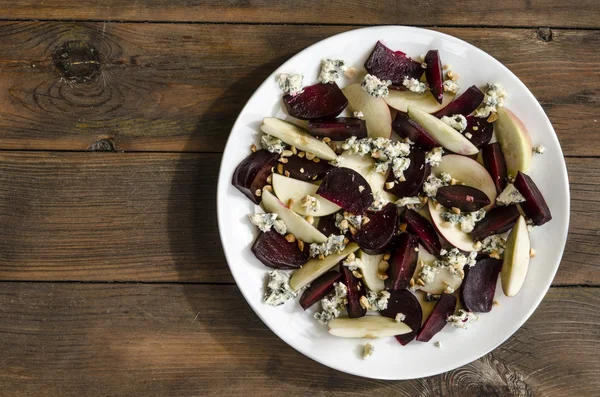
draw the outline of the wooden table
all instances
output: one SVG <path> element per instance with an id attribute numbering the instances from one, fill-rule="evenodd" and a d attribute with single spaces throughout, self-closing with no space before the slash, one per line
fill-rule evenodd
<path id="1" fill-rule="evenodd" d="M 600 394 L 600 212 L 600 138 L 600 4 L 595 0 L 497 1 L 492 6 L 480 1 L 413 2 L 388 0 L 343 1 L 93 0 L 3 0 L 0 4 L 0 395 L 5 396 L 321 396 L 329 395 L 426 396 L 591 396 Z M 336 33 L 371 24 L 401 24 L 425 26 L 459 37 L 487 51 L 517 74 L 538 98 L 554 125 L 567 158 L 572 198 L 571 228 L 565 254 L 552 287 L 534 315 L 513 337 L 482 359 L 443 375 L 406 382 L 375 381 L 346 375 L 317 364 L 284 344 L 255 316 L 233 283 L 219 243 L 215 211 L 215 193 L 220 156 L 231 125 L 249 96 L 272 70 L 300 49 Z"/>

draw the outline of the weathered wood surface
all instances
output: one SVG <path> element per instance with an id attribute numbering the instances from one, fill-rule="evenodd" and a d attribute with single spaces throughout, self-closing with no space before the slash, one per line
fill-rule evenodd
<path id="1" fill-rule="evenodd" d="M 101 2 L 90 0 L 67 2 L 60 0 L 3 0 L 0 5 L 0 17 L 4 19 L 33 19 L 147 21 L 170 21 L 269 23 L 363 24 L 446 25 L 457 26 L 524 26 L 599 27 L 598 15 L 600 8 L 596 0 L 574 0 L 566 3 L 558 0 L 509 0 L 494 2 L 471 0 L 450 0 L 446 1 L 426 0 L 418 2 L 402 0 L 398 1 L 391 0 L 335 1 L 320 0 L 305 2 L 290 0 L 271 1 L 263 0 L 112 0 Z"/>
<path id="2" fill-rule="evenodd" d="M 0 379 L 1 395 L 10 397 L 57 396 L 301 396 L 437 396 L 595 396 L 600 388 L 600 288 L 553 288 L 527 323 L 511 338 L 497 349 L 480 360 L 443 375 L 411 381 L 377 381 L 344 374 L 317 364 L 294 350 L 276 337 L 249 308 L 235 286 L 98 284 L 0 283 L 2 373 Z"/>
<path id="3" fill-rule="evenodd" d="M 220 156 L 216 154 L 143 154 L 1 152 L 0 160 L 0 280 L 44 280 L 232 282 L 220 245 L 216 222 L 216 183 Z M 575 284 L 598 285 L 600 280 L 600 258 L 597 253 L 600 242 L 600 214 L 595 210 L 600 204 L 600 159 L 571 158 L 567 160 L 572 192 L 572 219 L 569 239 L 555 285 Z"/>
<path id="4" fill-rule="evenodd" d="M 348 26 L 225 25 L 37 22 L 0 22 L 0 149 L 85 150 L 99 140 L 109 138 L 115 150 L 136 151 L 203 151 L 220 152 L 235 118 L 255 88 L 279 65 L 296 52 L 321 39 L 354 28 Z M 440 30 L 463 39 L 487 51 L 514 71 L 540 100 L 554 125 L 566 155 L 600 156 L 600 142 L 595 137 L 600 133 L 598 93 L 600 89 L 600 32 L 593 30 L 553 30 L 551 41 L 535 29 L 507 29 L 445 28 Z M 78 66 L 69 65 L 65 59 L 79 62 Z M 70 80 L 85 81 L 73 84 Z"/>

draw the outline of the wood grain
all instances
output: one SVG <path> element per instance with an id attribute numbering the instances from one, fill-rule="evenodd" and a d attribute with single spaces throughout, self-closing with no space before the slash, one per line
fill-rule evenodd
<path id="1" fill-rule="evenodd" d="M 594 396 L 600 387 L 600 317 L 597 308 L 600 303 L 600 288 L 552 288 L 538 309 L 524 326 L 504 344 L 480 360 L 443 375 L 410 381 L 377 381 L 347 375 L 325 367 L 301 355 L 276 337 L 248 307 L 235 286 L 175 285 L 1 283 L 0 288 L 0 304 L 3 320 L 0 326 L 3 371 L 0 380 L 3 396 L 121 396 L 125 395 L 168 396 L 217 396 L 230 395 L 275 396 L 337 395 L 342 396 L 384 395 L 405 396 Z"/>
<path id="2" fill-rule="evenodd" d="M 251 93 L 282 62 L 298 51 L 324 38 L 354 28 L 349 26 L 224 25 L 32 22 L 1 22 L 0 28 L 0 149 L 86 150 L 104 138 L 118 151 L 221 151 L 234 120 Z M 600 31 L 552 30 L 552 41 L 544 41 L 535 29 L 503 29 L 445 28 L 439 30 L 461 38 L 489 52 L 516 73 L 540 100 L 554 125 L 566 155 L 600 156 L 600 141 L 594 138 L 600 131 L 597 112 L 600 75 L 597 65 L 600 61 Z M 78 66 L 71 65 L 80 81 L 64 71 L 64 59 L 76 60 Z M 93 51 L 100 61 L 87 59 L 81 52 Z M 80 50 L 62 51 L 67 42 Z"/>
<path id="3" fill-rule="evenodd" d="M 473 0 L 460 1 L 456 0 L 443 1 L 423 0 L 417 6 L 414 2 L 386 0 L 346 1 L 303 1 L 283 0 L 279 1 L 259 0 L 230 1 L 208 0 L 126 0 L 98 2 L 90 0 L 66 3 L 60 0 L 46 0 L 42 2 L 31 0 L 4 0 L 0 6 L 0 17 L 8 19 L 79 19 L 133 21 L 169 21 L 277 23 L 359 24 L 449 25 L 470 26 L 545 26 L 600 27 L 597 17 L 600 8 L 595 0 L 577 0 L 566 3 L 555 0 L 536 0 L 532 1 L 510 0 L 492 3 Z"/>
<path id="4" fill-rule="evenodd" d="M 0 158 L 0 280 L 41 280 L 231 282 L 231 277 L 223 256 L 216 225 L 216 186 L 219 158 L 218 154 L 147 154 L 2 152 Z M 554 285 L 575 284 L 598 285 L 600 278 L 600 259 L 597 248 L 600 243 L 600 215 L 595 209 L 600 203 L 600 159 L 572 158 L 567 160 L 573 197 L 571 231 L 562 263 Z M 240 223 L 239 228 L 249 227 Z"/>

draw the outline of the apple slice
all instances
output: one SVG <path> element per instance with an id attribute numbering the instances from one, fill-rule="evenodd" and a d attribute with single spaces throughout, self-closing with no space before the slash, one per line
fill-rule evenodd
<path id="1" fill-rule="evenodd" d="M 263 123 L 260 130 L 267 134 L 275 137 L 290 145 L 294 146 L 298 149 L 315 154 L 318 157 L 325 160 L 335 160 L 337 156 L 333 150 L 325 143 L 308 134 L 305 130 L 291 123 L 277 118 L 268 117 L 263 119 Z"/>
<path id="2" fill-rule="evenodd" d="M 367 155 L 363 156 L 356 154 L 350 154 L 347 152 L 343 152 L 338 159 L 338 166 L 352 169 L 363 176 L 368 182 L 375 197 L 379 194 L 383 194 L 388 201 L 393 202 L 397 200 L 395 196 L 383 190 L 384 188 L 386 180 L 386 176 L 382 174 L 373 171 L 373 167 L 375 166 L 375 160 Z"/>
<path id="3" fill-rule="evenodd" d="M 418 289 L 426 293 L 438 295 L 445 291 L 448 285 L 454 290 L 457 290 L 462 285 L 462 280 L 458 274 L 452 274 L 447 268 L 438 268 L 438 271 L 434 280 L 434 281 L 424 286 L 420 286 Z M 437 258 L 426 250 L 423 246 L 419 245 L 418 260 L 418 264 L 414 272 L 413 277 L 416 281 L 420 272 L 421 272 L 422 264 L 432 266 L 434 262 Z"/>
<path id="4" fill-rule="evenodd" d="M 411 106 L 409 106 L 407 110 L 409 117 L 416 122 L 443 147 L 455 153 L 466 155 L 470 155 L 477 154 L 479 150 L 467 138 L 450 126 L 434 116 L 418 108 Z"/>
<path id="5" fill-rule="evenodd" d="M 498 118 L 495 123 L 495 132 L 496 138 L 500 144 L 503 152 L 507 168 L 508 174 L 513 176 L 517 175 L 518 171 L 526 172 L 530 165 L 533 153 L 530 135 L 521 120 L 509 110 L 505 108 L 498 108 L 497 114 Z"/>
<path id="6" fill-rule="evenodd" d="M 521 288 L 525 280 L 528 269 L 530 257 L 530 240 L 526 222 L 524 217 L 520 216 L 508 237 L 504 254 L 503 263 L 501 273 L 501 282 L 503 290 L 506 296 L 511 297 L 517 295 Z"/>
<path id="7" fill-rule="evenodd" d="M 363 280 L 368 289 L 374 292 L 379 293 L 385 289 L 385 281 L 378 277 L 379 272 L 378 267 L 379 263 L 383 260 L 383 255 L 369 255 L 363 252 L 364 251 L 359 251 L 358 256 L 362 263 L 362 265 L 360 269 L 363 276 Z"/>
<path id="8" fill-rule="evenodd" d="M 272 183 L 275 194 L 280 201 L 284 203 L 291 203 L 290 209 L 301 215 L 324 216 L 334 213 L 342 208 L 316 194 L 318 186 L 311 183 L 298 180 L 275 173 L 272 176 Z M 320 204 L 320 208 L 316 210 L 308 210 L 302 204 L 302 199 L 308 195 L 315 197 Z"/>
<path id="9" fill-rule="evenodd" d="M 455 247 L 463 251 L 478 251 L 475 247 L 475 243 L 470 234 L 462 231 L 459 224 L 448 224 L 442 219 L 441 215 L 444 211 L 444 207 L 439 206 L 437 210 L 432 200 L 428 200 L 428 206 L 433 224 L 438 233 L 451 244 Z"/>
<path id="10" fill-rule="evenodd" d="M 408 90 L 390 90 L 388 97 L 383 98 L 390 107 L 406 113 L 409 106 L 413 106 L 422 110 L 428 113 L 433 113 L 438 111 L 450 104 L 456 95 L 449 93 L 445 93 L 441 104 L 437 102 L 437 101 L 429 90 L 422 94 L 413 92 Z"/>
<path id="11" fill-rule="evenodd" d="M 349 338 L 376 338 L 400 335 L 412 332 L 412 329 L 407 325 L 401 322 L 399 323 L 393 319 L 377 315 L 372 315 L 358 318 L 335 318 L 328 323 L 329 331 L 330 335 Z"/>
<path id="12" fill-rule="evenodd" d="M 348 100 L 348 107 L 351 112 L 358 111 L 362 112 L 367 125 L 368 136 L 371 138 L 383 137 L 389 139 L 391 135 L 391 131 L 392 117 L 388 106 L 385 100 L 381 98 L 375 98 L 363 90 L 360 84 L 356 83 L 345 87 L 342 91 Z"/>
<path id="13" fill-rule="evenodd" d="M 359 249 L 358 245 L 354 243 L 349 243 L 343 251 L 327 256 L 323 259 L 314 258 L 310 260 L 292 275 L 289 283 L 292 290 L 297 291 L 308 285 L 325 273 L 333 268 L 341 261 L 346 258 L 349 254 Z"/>
<path id="14" fill-rule="evenodd" d="M 264 207 L 267 212 L 276 213 L 281 220 L 283 220 L 287 227 L 288 232 L 294 234 L 299 239 L 307 243 L 323 243 L 327 241 L 327 237 L 320 232 L 303 218 L 287 207 L 271 193 L 267 190 L 263 189 L 262 194 L 262 202 Z"/>

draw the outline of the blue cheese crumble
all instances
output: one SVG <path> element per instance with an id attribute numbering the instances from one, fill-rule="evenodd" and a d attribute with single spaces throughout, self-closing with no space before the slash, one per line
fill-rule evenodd
<path id="1" fill-rule="evenodd" d="M 254 225 L 258 227 L 260 231 L 264 232 L 268 232 L 273 228 L 277 233 L 284 235 L 287 231 L 287 227 L 283 220 L 277 219 L 277 214 L 273 213 L 257 213 L 248 215 L 250 222 Z"/>
<path id="2" fill-rule="evenodd" d="M 384 290 L 378 294 L 372 291 L 369 291 L 366 296 L 368 302 L 370 307 L 369 310 L 374 311 L 379 311 L 387 309 L 388 305 L 388 301 L 391 295 L 389 292 Z"/>
<path id="3" fill-rule="evenodd" d="M 412 92 L 420 94 L 424 94 L 427 89 L 427 84 L 418 80 L 414 78 L 405 78 L 402 83 L 404 87 L 405 87 Z"/>
<path id="4" fill-rule="evenodd" d="M 467 329 L 468 325 L 473 323 L 477 321 L 479 317 L 473 313 L 465 311 L 466 310 L 459 309 L 458 314 L 452 315 L 446 319 L 447 323 L 457 328 Z"/>
<path id="5" fill-rule="evenodd" d="M 467 121 L 465 117 L 461 114 L 455 114 L 451 116 L 444 116 L 441 118 L 441 122 L 442 121 L 461 133 L 467 128 Z"/>
<path id="6" fill-rule="evenodd" d="M 429 197 L 435 198 L 437 191 L 440 187 L 447 186 L 451 183 L 452 177 L 447 173 L 442 172 L 439 178 L 432 174 L 427 179 L 423 185 L 423 192 Z"/>
<path id="7" fill-rule="evenodd" d="M 526 200 L 513 184 L 508 184 L 504 190 L 498 195 L 496 199 L 496 203 L 501 206 L 507 206 L 518 203 L 525 202 Z"/>
<path id="8" fill-rule="evenodd" d="M 374 200 L 372 204 L 369 208 L 369 210 L 374 211 L 378 211 L 380 210 L 389 202 L 383 191 L 380 191 L 374 194 L 373 193 Z"/>
<path id="9" fill-rule="evenodd" d="M 267 150 L 272 153 L 276 153 L 281 154 L 285 148 L 285 144 L 279 139 L 271 136 L 265 133 L 261 138 L 261 144 L 262 148 Z"/>
<path id="10" fill-rule="evenodd" d="M 354 253 L 350 253 L 342 263 L 342 265 L 347 267 L 352 271 L 358 270 L 358 269 L 362 268 L 363 264 L 360 258 L 357 258 Z"/>
<path id="11" fill-rule="evenodd" d="M 440 268 L 445 268 L 453 274 L 460 274 L 462 278 L 464 274 L 463 270 L 464 266 L 474 266 L 476 262 L 477 252 L 473 251 L 466 255 L 456 248 L 449 250 L 443 249 L 440 251 L 440 255 L 441 259 L 436 259 L 433 263 L 434 266 Z"/>
<path id="12" fill-rule="evenodd" d="M 279 86 L 285 93 L 289 93 L 291 95 L 296 95 L 302 91 L 302 87 L 303 75 L 299 74 L 291 74 L 283 73 L 278 75 L 277 82 Z"/>
<path id="13" fill-rule="evenodd" d="M 502 256 L 506 248 L 506 240 L 500 235 L 493 235 L 487 237 L 481 241 L 482 249 L 480 250 L 484 253 L 491 254 L 496 253 L 498 257 Z"/>
<path id="14" fill-rule="evenodd" d="M 358 230 L 360 229 L 364 220 L 363 216 L 359 215 L 355 215 L 348 212 L 344 210 L 343 214 L 337 213 L 335 216 L 335 226 L 340 230 L 341 234 L 346 234 L 351 226 Z"/>
<path id="15" fill-rule="evenodd" d="M 398 199 L 394 204 L 398 207 L 402 207 L 406 206 L 410 208 L 414 208 L 421 205 L 421 201 L 420 198 L 415 196 L 416 197 L 405 197 Z"/>
<path id="16" fill-rule="evenodd" d="M 544 154 L 546 150 L 547 149 L 543 146 L 540 145 L 533 148 L 533 153 L 538 154 Z"/>
<path id="17" fill-rule="evenodd" d="M 345 238 L 343 235 L 330 235 L 325 243 L 311 243 L 309 250 L 311 257 L 324 257 L 333 254 L 338 253 L 345 249 L 346 245 Z"/>
<path id="18" fill-rule="evenodd" d="M 435 279 L 439 270 L 435 267 L 426 264 L 424 265 L 423 265 L 420 272 L 418 276 L 418 278 L 424 285 L 431 284 Z"/>
<path id="19" fill-rule="evenodd" d="M 321 64 L 321 68 L 319 77 L 319 81 L 326 84 L 329 83 L 334 83 L 339 77 L 339 71 L 345 72 L 348 68 L 345 62 L 342 60 L 322 59 Z"/>
<path id="20" fill-rule="evenodd" d="M 363 352 L 363 359 L 368 359 L 374 352 L 375 348 L 371 343 L 367 343 L 364 347 Z"/>
<path id="21" fill-rule="evenodd" d="M 290 275 L 280 270 L 274 270 L 268 273 L 269 277 L 264 296 L 264 302 L 273 306 L 278 306 L 283 304 L 287 301 L 297 296 L 297 293 L 292 290 L 289 285 L 289 281 Z"/>
<path id="22" fill-rule="evenodd" d="M 368 73 L 364 78 L 361 84 L 362 89 L 370 95 L 376 98 L 381 98 L 389 96 L 389 91 L 388 86 L 391 85 L 391 80 L 383 81 L 376 77 Z"/>
<path id="23" fill-rule="evenodd" d="M 319 201 L 316 197 L 310 195 L 306 195 L 305 197 L 301 199 L 301 206 L 305 208 L 307 212 L 317 212 L 321 207 L 321 205 Z"/>
<path id="24" fill-rule="evenodd" d="M 441 217 L 444 221 L 449 222 L 453 224 L 459 224 L 461 229 L 465 233 L 470 233 L 474 228 L 476 223 L 482 220 L 486 216 L 486 212 L 483 208 L 479 210 L 474 212 L 462 212 L 457 214 L 452 211 L 446 211 L 441 213 Z"/>
<path id="25" fill-rule="evenodd" d="M 425 160 L 426 164 L 430 164 L 432 167 L 436 167 L 440 165 L 444 151 L 442 147 L 435 147 L 430 151 L 426 153 L 426 157 Z"/>
<path id="26" fill-rule="evenodd" d="M 448 92 L 451 93 L 456 94 L 460 88 L 458 84 L 454 81 L 450 79 L 447 79 L 443 81 L 443 88 L 444 92 Z"/>
<path id="27" fill-rule="evenodd" d="M 364 120 L 364 115 L 362 111 L 354 111 L 353 114 L 354 117 L 360 119 L 360 120 Z"/>
<path id="28" fill-rule="evenodd" d="M 392 164 L 392 171 L 394 175 L 394 177 L 400 181 L 405 181 L 406 179 L 404 175 L 404 171 L 405 171 L 409 168 L 410 164 L 410 159 L 405 157 L 397 157 L 393 159 Z"/>
<path id="29" fill-rule="evenodd" d="M 342 282 L 334 283 L 334 291 L 325 297 L 320 302 L 323 311 L 314 313 L 314 318 L 321 323 L 325 325 L 333 319 L 339 317 L 342 311 L 345 307 L 347 303 L 347 288 Z"/>
<path id="30" fill-rule="evenodd" d="M 498 107 L 503 107 L 507 94 L 506 92 L 500 84 L 488 84 L 487 87 L 482 104 L 475 112 L 474 114 L 476 117 L 485 118 L 489 117 L 491 113 L 497 112 Z"/>
<path id="31" fill-rule="evenodd" d="M 406 318 L 406 315 L 402 313 L 397 313 L 395 319 L 396 322 L 399 323 L 403 322 Z"/>

